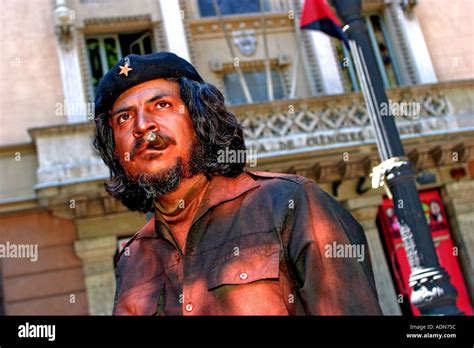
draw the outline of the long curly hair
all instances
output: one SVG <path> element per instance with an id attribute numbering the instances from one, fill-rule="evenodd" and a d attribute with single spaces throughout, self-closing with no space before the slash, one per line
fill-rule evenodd
<path id="1" fill-rule="evenodd" d="M 216 175 L 221 175 L 234 178 L 244 170 L 245 161 L 234 163 L 223 163 L 218 160 L 218 154 L 222 151 L 241 151 L 245 153 L 246 147 L 244 141 L 242 127 L 233 113 L 229 112 L 224 103 L 224 98 L 221 92 L 214 86 L 208 83 L 200 83 L 183 77 L 166 80 L 178 82 L 181 96 L 189 112 L 196 136 L 197 146 L 193 147 L 194 157 L 198 160 L 191 164 L 191 175 L 201 171 L 209 178 Z M 154 201 L 156 197 L 141 180 L 133 179 L 128 176 L 121 162 L 115 153 L 115 146 L 113 130 L 109 123 L 110 111 L 103 113 L 97 114 L 94 119 L 96 126 L 94 142 L 94 147 L 110 170 L 110 179 L 105 185 L 106 191 L 112 196 L 118 199 L 129 209 L 146 213 L 154 210 Z M 176 175 L 182 175 L 181 169 Z"/>

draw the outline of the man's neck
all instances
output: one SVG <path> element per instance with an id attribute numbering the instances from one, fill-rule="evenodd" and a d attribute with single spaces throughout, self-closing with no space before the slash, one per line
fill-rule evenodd
<path id="1" fill-rule="evenodd" d="M 159 212 L 163 213 L 165 215 L 174 215 L 179 212 L 185 210 L 196 199 L 202 199 L 205 190 L 208 184 L 208 180 L 202 172 L 190 178 L 184 178 L 180 183 L 176 190 L 165 195 L 160 196 L 155 203 L 156 203 Z"/>
<path id="2" fill-rule="evenodd" d="M 170 228 L 173 236 L 183 254 L 185 253 L 186 239 L 194 217 L 206 192 L 209 182 L 203 173 L 181 181 L 176 191 L 159 197 L 155 202 L 156 211 L 155 214 L 160 214 L 161 218 L 165 220 Z"/>

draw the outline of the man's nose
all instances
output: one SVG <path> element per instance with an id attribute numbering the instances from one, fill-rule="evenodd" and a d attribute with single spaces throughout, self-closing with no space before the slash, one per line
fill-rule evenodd
<path id="1" fill-rule="evenodd" d="M 159 130 L 159 126 L 155 120 L 153 120 L 152 116 L 148 116 L 145 112 L 141 111 L 140 111 L 136 119 L 135 126 L 133 132 L 134 137 L 137 138 L 143 137 L 147 132 L 152 131 L 157 131 Z"/>

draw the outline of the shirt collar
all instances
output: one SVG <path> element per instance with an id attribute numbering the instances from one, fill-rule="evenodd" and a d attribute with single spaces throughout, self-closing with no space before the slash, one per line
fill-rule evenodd
<path id="1" fill-rule="evenodd" d="M 193 220 L 193 224 L 200 218 L 210 209 L 213 207 L 237 198 L 250 190 L 260 186 L 260 184 L 250 176 L 246 171 L 236 177 L 214 176 L 211 179 L 209 185 L 196 214 Z M 162 231 L 155 231 L 155 218 L 152 218 L 146 223 L 138 233 L 137 239 L 148 238 L 154 238 L 162 236 Z"/>

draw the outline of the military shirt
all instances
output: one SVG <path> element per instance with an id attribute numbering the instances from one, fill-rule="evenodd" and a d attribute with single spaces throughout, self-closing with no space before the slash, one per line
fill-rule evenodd
<path id="1" fill-rule="evenodd" d="M 367 243 L 362 227 L 343 206 L 311 180 L 297 175 L 246 171 L 235 177 L 213 176 L 210 182 L 188 232 L 184 253 L 180 249 L 166 223 L 158 214 L 136 233 L 118 257 L 116 268 L 117 283 L 113 315 L 381 315 Z M 343 251 L 345 246 L 361 248 L 365 251 L 363 259 L 350 255 L 341 255 L 330 252 L 336 246 L 341 246 Z"/>

